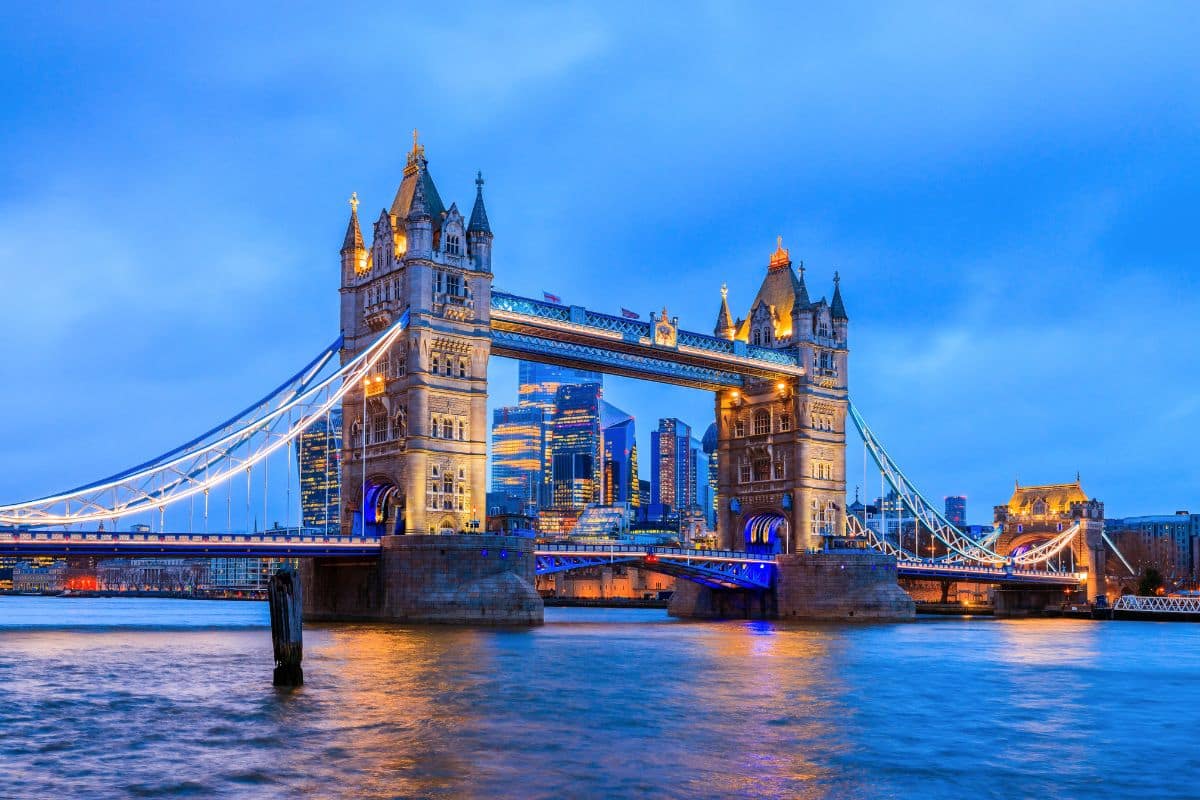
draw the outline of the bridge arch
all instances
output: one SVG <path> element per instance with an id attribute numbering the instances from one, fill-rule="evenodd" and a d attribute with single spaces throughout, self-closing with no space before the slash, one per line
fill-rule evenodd
<path id="1" fill-rule="evenodd" d="M 777 511 L 767 511 L 746 515 L 743 524 L 743 541 L 747 552 L 770 554 L 784 552 L 790 539 L 789 521 L 785 515 Z"/>
<path id="2" fill-rule="evenodd" d="M 364 499 L 363 527 L 365 535 L 374 536 L 401 534 L 405 533 L 404 509 L 405 505 L 401 491 L 391 479 L 385 476 L 374 475 L 367 479 Z"/>

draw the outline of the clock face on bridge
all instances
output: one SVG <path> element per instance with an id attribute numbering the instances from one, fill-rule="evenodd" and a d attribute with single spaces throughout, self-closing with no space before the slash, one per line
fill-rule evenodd
<path id="1" fill-rule="evenodd" d="M 677 341 L 677 327 L 667 317 L 666 310 L 664 307 L 662 317 L 655 323 L 654 334 L 654 343 L 661 346 L 674 347 Z"/>

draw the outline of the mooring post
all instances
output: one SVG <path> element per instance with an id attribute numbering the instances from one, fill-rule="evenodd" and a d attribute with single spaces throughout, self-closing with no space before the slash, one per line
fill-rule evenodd
<path id="1" fill-rule="evenodd" d="M 291 564 L 284 564 L 270 579 L 268 587 L 269 608 L 275 665 L 273 680 L 275 686 L 293 687 L 303 685 L 302 660 L 302 599 L 299 575 Z"/>

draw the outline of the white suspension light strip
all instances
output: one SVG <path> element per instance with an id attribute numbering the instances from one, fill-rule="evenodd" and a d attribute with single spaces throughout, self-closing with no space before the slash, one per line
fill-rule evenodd
<path id="1" fill-rule="evenodd" d="M 968 561 L 996 565 L 1007 563 L 1008 559 L 999 555 L 978 541 L 967 536 L 945 518 L 917 489 L 886 452 L 854 405 L 849 403 L 849 414 L 873 459 L 906 508 L 912 513 L 917 523 L 926 527 L 938 541 L 942 542 L 950 551 L 947 555 L 931 561 Z"/>
<path id="2" fill-rule="evenodd" d="M 1080 525 L 1076 523 L 1055 537 L 1032 548 L 1028 551 L 1011 557 L 1013 564 L 1025 565 L 1043 562 L 1057 555 L 1073 542 L 1080 530 Z"/>
<path id="3" fill-rule="evenodd" d="M 202 492 L 222 482 L 239 470 L 247 470 L 292 441 L 319 420 L 352 388 L 367 375 L 408 324 L 408 315 L 406 311 L 379 339 L 335 373 L 318 384 L 301 392 L 298 388 L 311 380 L 332 354 L 328 353 L 313 362 L 312 369 L 306 369 L 302 381 L 277 408 L 237 430 L 198 449 L 182 452 L 188 445 L 171 452 L 177 455 L 165 461 L 150 462 L 152 466 L 76 490 L 45 498 L 0 507 L 0 523 L 49 525 L 111 520 L 149 510 L 159 509 Z M 236 459 L 232 454 L 261 432 L 264 440 L 259 448 L 242 459 Z M 302 418 L 283 433 L 272 430 L 281 421 L 287 425 L 292 409 L 301 409 Z M 106 504 L 98 496 L 110 489 L 113 501 Z M 63 510 L 56 514 L 51 506 L 62 503 Z M 228 467 L 214 469 L 212 465 L 227 461 Z M 117 498 L 120 493 L 132 496 L 122 502 Z M 161 479 L 158 487 L 153 486 L 155 476 Z M 81 507 L 72 511 L 72 501 Z M 315 399 L 327 394 L 323 402 Z M 337 390 L 331 387 L 340 380 Z"/>

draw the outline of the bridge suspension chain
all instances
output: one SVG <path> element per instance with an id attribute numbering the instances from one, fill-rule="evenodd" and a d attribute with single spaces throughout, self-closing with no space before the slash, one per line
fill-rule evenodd
<path id="1" fill-rule="evenodd" d="M 51 496 L 0 506 L 0 523 L 39 526 L 115 520 L 133 514 L 162 509 L 203 492 L 206 498 L 209 488 L 230 481 L 239 470 L 246 471 L 289 444 L 328 414 L 353 387 L 360 385 L 408 325 L 407 311 L 371 345 L 327 378 L 317 381 L 318 376 L 341 344 L 339 340 L 264 399 L 202 435 L 154 459 L 97 482 Z"/>
<path id="2" fill-rule="evenodd" d="M 848 407 L 849 413 L 873 460 L 906 509 L 913 515 L 918 525 L 923 526 L 950 551 L 939 560 L 949 561 L 968 561 L 994 565 L 1006 563 L 1007 559 L 999 555 L 979 541 L 964 534 L 926 499 L 887 453 L 852 401 Z M 908 554 L 911 559 L 920 560 L 918 556 Z"/>

